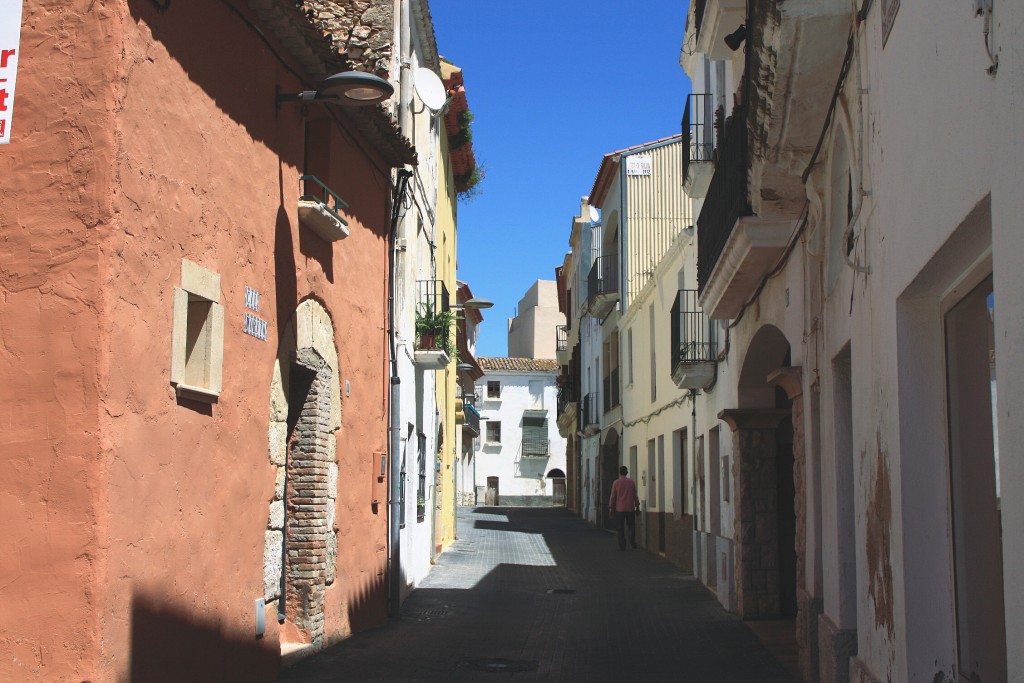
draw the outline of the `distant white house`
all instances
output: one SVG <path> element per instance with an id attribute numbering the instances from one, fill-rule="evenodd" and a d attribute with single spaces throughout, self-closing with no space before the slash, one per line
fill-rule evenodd
<path id="1" fill-rule="evenodd" d="M 494 357 L 479 357 L 478 361 L 486 375 L 476 382 L 478 410 L 481 416 L 481 434 L 477 441 L 475 475 L 478 505 L 531 506 L 565 505 L 566 440 L 559 435 L 555 417 L 557 364 L 556 360 Z"/>

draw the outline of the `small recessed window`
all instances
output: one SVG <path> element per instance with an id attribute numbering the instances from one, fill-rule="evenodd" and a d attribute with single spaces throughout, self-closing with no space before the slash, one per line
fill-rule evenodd
<path id="1" fill-rule="evenodd" d="M 501 442 L 501 421 L 488 421 L 486 424 L 486 439 L 487 443 L 500 444 Z"/>
<path id="2" fill-rule="evenodd" d="M 171 374 L 170 380 L 179 397 L 206 402 L 216 402 L 222 389 L 223 345 L 223 307 L 219 304 L 220 292 L 220 275 L 183 259 L 181 271 L 181 288 L 174 288 L 173 303 Z"/>
<path id="3" fill-rule="evenodd" d="M 499 399 L 501 391 L 501 386 L 499 381 L 487 381 L 487 398 L 492 399 Z"/>

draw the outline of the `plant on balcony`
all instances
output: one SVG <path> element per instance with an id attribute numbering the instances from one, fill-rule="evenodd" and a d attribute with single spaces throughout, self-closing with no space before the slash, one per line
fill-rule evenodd
<path id="1" fill-rule="evenodd" d="M 419 310 L 416 317 L 415 329 L 417 337 L 417 350 L 439 350 L 452 355 L 452 339 L 451 331 L 456 318 L 456 312 L 449 310 L 436 310 L 428 304 L 420 304 Z"/>

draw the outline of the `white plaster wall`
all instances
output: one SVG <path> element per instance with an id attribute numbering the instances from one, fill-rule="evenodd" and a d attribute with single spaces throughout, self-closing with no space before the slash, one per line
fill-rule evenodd
<path id="1" fill-rule="evenodd" d="M 519 373 L 488 372 L 478 383 L 481 388 L 482 400 L 479 404 L 481 415 L 481 433 L 476 452 L 476 481 L 478 493 L 478 502 L 482 502 L 488 476 L 499 476 L 499 496 L 552 496 L 551 482 L 546 475 L 553 469 L 559 469 L 564 474 L 566 470 L 566 439 L 559 434 L 555 415 L 557 396 L 554 373 L 527 372 Z M 550 441 L 549 456 L 545 458 L 532 456 L 523 458 L 521 452 L 523 411 L 535 409 L 530 395 L 529 384 L 531 380 L 544 380 L 543 407 L 548 413 L 548 437 Z M 486 441 L 487 431 L 486 422 L 494 420 L 501 421 L 501 444 L 490 444 Z M 497 400 L 486 398 L 486 383 L 495 380 L 501 382 L 501 398 Z"/>

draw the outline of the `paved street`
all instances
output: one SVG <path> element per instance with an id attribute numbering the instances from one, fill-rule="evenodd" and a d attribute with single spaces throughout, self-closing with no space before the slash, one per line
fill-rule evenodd
<path id="1" fill-rule="evenodd" d="M 374 630 L 360 634 L 284 672 L 279 681 L 314 683 L 333 681 L 683 681 L 695 683 L 790 683 L 792 679 L 741 620 L 725 612 L 701 584 L 665 561 L 642 551 L 619 552 L 612 534 L 596 529 L 565 510 L 548 508 L 460 508 L 458 541 L 443 554 L 423 585 L 404 604 L 402 617 Z"/>

